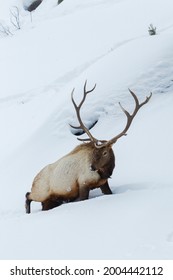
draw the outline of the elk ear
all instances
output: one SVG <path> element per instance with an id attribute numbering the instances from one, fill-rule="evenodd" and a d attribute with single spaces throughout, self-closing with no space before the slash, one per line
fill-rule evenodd
<path id="1" fill-rule="evenodd" d="M 115 144 L 113 143 L 108 143 L 107 147 L 110 149 L 112 149 L 112 146 Z"/>

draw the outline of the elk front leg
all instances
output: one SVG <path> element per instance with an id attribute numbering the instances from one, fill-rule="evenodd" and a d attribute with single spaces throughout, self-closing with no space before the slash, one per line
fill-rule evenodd
<path id="1" fill-rule="evenodd" d="M 109 186 L 108 181 L 106 181 L 106 183 L 104 185 L 100 186 L 100 188 L 103 194 L 109 195 L 107 194 L 112 194 L 112 192 Z"/>
<path id="2" fill-rule="evenodd" d="M 89 198 L 89 188 L 86 186 L 82 186 L 79 190 L 79 200 L 85 200 Z"/>
<path id="3" fill-rule="evenodd" d="M 59 200 L 55 195 L 55 197 L 51 197 L 47 199 L 43 202 L 42 203 L 42 209 L 43 211 L 52 209 L 61 205 L 63 202 L 60 198 Z"/>

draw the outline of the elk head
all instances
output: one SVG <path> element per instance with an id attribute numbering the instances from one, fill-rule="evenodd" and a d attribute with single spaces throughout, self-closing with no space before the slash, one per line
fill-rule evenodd
<path id="1" fill-rule="evenodd" d="M 96 85 L 96 83 L 92 89 L 87 91 L 86 88 L 87 80 L 84 85 L 84 90 L 83 97 L 78 106 L 76 103 L 73 98 L 74 88 L 71 94 L 72 103 L 73 103 L 76 113 L 79 124 L 79 126 L 74 126 L 70 125 L 72 128 L 77 129 L 81 129 L 87 134 L 89 138 L 85 139 L 76 138 L 79 140 L 84 142 L 88 142 L 90 143 L 88 144 L 93 146 L 93 150 L 91 160 L 91 167 L 90 165 L 91 170 L 96 171 L 100 174 L 101 178 L 105 179 L 109 178 L 112 174 L 113 170 L 115 166 L 115 157 L 113 152 L 112 147 L 117 141 L 119 139 L 123 136 L 125 136 L 134 118 L 141 107 L 147 103 L 150 99 L 152 95 L 152 93 L 141 103 L 139 103 L 139 101 L 137 97 L 134 92 L 133 92 L 129 89 L 130 94 L 131 94 L 134 99 L 135 103 L 135 107 L 133 113 L 131 114 L 126 110 L 123 107 L 119 101 L 119 103 L 120 107 L 125 114 L 127 118 L 127 122 L 125 128 L 117 135 L 111 139 L 109 140 L 99 140 L 94 137 L 89 130 L 84 124 L 81 118 L 80 111 L 81 108 L 86 98 L 87 94 L 91 92 L 95 89 Z"/>

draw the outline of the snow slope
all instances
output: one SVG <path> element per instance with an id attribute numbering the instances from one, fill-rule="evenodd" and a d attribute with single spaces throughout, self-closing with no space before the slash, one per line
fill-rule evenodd
<path id="1" fill-rule="evenodd" d="M 1 79 L 0 102 L 0 128 L 1 132 L 0 159 L 0 176 L 1 180 L 0 193 L 0 259 L 173 259 L 173 176 L 172 172 L 173 160 L 173 135 L 171 122 L 173 118 L 173 25 L 172 12 L 173 4 L 171 0 L 158 1 L 154 0 L 72 0 L 64 0 L 58 7 L 55 0 L 45 0 L 32 14 L 32 23 L 29 13 L 23 10 L 22 0 L 4 1 L 0 0 L 0 22 L 10 25 L 8 8 L 16 4 L 20 9 L 22 30 L 13 30 L 14 36 L 0 37 L 0 75 Z M 134 102 L 128 91 L 128 87 L 135 91 L 141 101 L 153 91 L 152 99 L 137 115 L 126 137 L 119 140 L 114 147 L 116 158 L 116 167 L 110 182 L 113 195 L 104 197 L 99 190 L 92 191 L 88 201 L 69 203 L 43 213 L 39 203 L 33 203 L 31 215 L 26 215 L 24 207 L 25 193 L 30 190 L 33 178 L 41 168 L 66 154 L 79 143 L 72 133 L 68 123 L 77 123 L 70 97 L 71 91 L 75 86 L 75 99 L 79 101 L 82 95 L 83 86 L 86 79 L 89 89 L 97 82 L 96 90 L 88 98 L 81 114 L 86 124 L 98 119 L 98 123 L 91 131 L 98 139 L 110 139 L 124 128 L 126 120 L 118 104 L 119 100 L 129 111 L 133 110 Z M 150 23 L 157 27 L 157 36 L 149 36 L 148 28 Z"/>

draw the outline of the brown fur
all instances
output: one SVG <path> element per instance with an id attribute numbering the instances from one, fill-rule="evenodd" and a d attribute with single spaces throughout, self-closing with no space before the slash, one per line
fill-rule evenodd
<path id="1" fill-rule="evenodd" d="M 101 178 L 104 179 L 108 179 L 112 174 L 113 170 L 115 166 L 115 157 L 112 149 L 111 146 L 107 146 L 99 149 L 96 149 L 96 147 L 93 151 L 92 162 L 92 169 L 94 170 L 98 170 L 98 174 L 99 173 Z"/>
<path id="2" fill-rule="evenodd" d="M 95 147 L 93 143 L 91 142 L 87 143 L 83 143 L 75 147 L 69 154 L 70 155 L 76 154 L 77 153 L 83 150 L 86 152 L 90 152 L 94 150 Z"/>
<path id="3" fill-rule="evenodd" d="M 48 198 L 48 199 L 42 202 L 42 210 L 47 210 L 52 209 L 56 207 L 61 205 L 63 202 L 64 201 L 56 196 L 52 195 Z"/>

